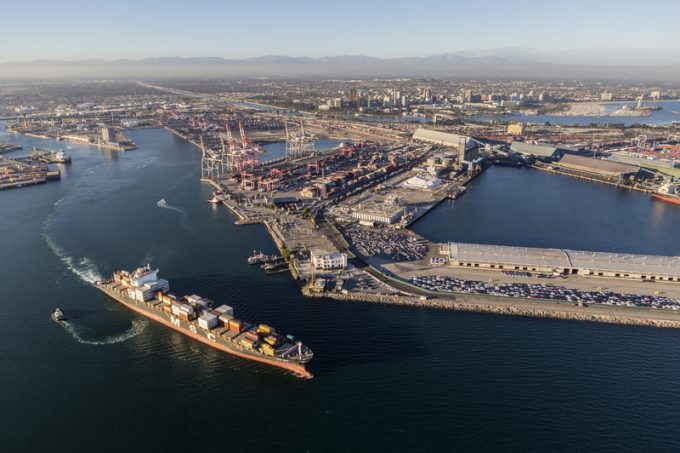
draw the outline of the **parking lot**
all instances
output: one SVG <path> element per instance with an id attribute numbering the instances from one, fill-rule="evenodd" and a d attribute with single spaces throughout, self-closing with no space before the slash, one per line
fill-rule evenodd
<path id="1" fill-rule="evenodd" d="M 497 296 L 558 300 L 588 304 L 596 304 L 680 310 L 680 298 L 673 298 L 662 296 L 623 294 L 605 290 L 597 291 L 586 291 L 550 285 L 519 283 L 490 283 L 481 281 L 467 280 L 453 277 L 412 275 L 409 281 L 416 286 L 433 291 L 444 292 L 457 292 L 471 294 L 485 294 Z"/>
<path id="2" fill-rule="evenodd" d="M 344 231 L 350 242 L 364 255 L 385 258 L 395 261 L 410 261 L 423 259 L 427 255 L 428 248 L 425 242 L 421 239 L 407 231 L 402 230 L 397 231 L 379 228 L 364 228 L 357 226 L 351 226 Z"/>

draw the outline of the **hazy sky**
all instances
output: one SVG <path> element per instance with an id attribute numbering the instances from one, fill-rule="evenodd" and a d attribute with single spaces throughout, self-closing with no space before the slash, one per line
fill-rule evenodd
<path id="1" fill-rule="evenodd" d="M 399 0 L 283 1 L 242 0 L 238 2 L 197 0 L 99 0 L 79 1 L 30 0 L 2 2 L 0 12 L 2 19 L 0 61 L 20 60 L 102 58 L 106 59 L 172 56 L 215 56 L 233 58 L 269 55 L 313 56 L 359 54 L 383 57 L 420 56 L 460 50 L 486 49 L 511 46 L 549 50 L 596 48 L 679 48 L 680 44 L 676 31 L 680 18 L 680 0 L 647 0 L 642 2 L 599 0 L 561 2 L 528 0 L 404 1 Z"/>

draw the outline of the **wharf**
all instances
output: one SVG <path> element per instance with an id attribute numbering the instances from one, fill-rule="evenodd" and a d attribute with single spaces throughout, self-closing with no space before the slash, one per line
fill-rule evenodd
<path id="1" fill-rule="evenodd" d="M 655 193 L 651 189 L 635 185 L 635 186 L 620 184 L 620 183 L 603 179 L 594 178 L 572 172 L 560 170 L 548 165 L 542 164 L 535 164 L 528 167 L 546 172 L 588 181 L 591 182 L 599 183 L 615 187 L 621 189 L 637 191 L 644 193 Z"/>
<path id="2" fill-rule="evenodd" d="M 21 145 L 10 144 L 8 143 L 0 142 L 0 154 L 23 149 Z"/>

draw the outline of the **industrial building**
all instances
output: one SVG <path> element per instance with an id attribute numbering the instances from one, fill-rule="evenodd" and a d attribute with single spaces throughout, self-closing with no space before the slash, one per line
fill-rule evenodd
<path id="1" fill-rule="evenodd" d="M 447 147 L 451 147 L 457 149 L 458 160 L 459 164 L 472 162 L 479 157 L 479 146 L 478 142 L 468 136 L 461 135 L 422 128 L 418 128 L 413 134 L 412 138 L 415 140 L 436 144 Z"/>
<path id="2" fill-rule="evenodd" d="M 558 273 L 566 275 L 574 275 L 674 282 L 680 282 L 680 257 L 597 252 L 554 249 L 518 247 L 461 243 L 449 243 L 442 246 L 441 253 L 448 256 L 450 264 L 454 266 L 504 270 L 534 271 L 548 273 Z"/>
<path id="3" fill-rule="evenodd" d="M 567 150 L 566 148 L 562 148 L 547 144 L 531 144 L 517 141 L 513 141 L 510 147 L 511 151 L 527 157 L 532 157 L 541 160 L 552 160 L 559 159 Z"/>
<path id="4" fill-rule="evenodd" d="M 614 181 L 629 177 L 638 177 L 641 173 L 641 169 L 639 166 L 613 161 L 567 154 L 563 156 L 556 166 L 561 169 L 578 175 L 607 180 Z"/>
<path id="5" fill-rule="evenodd" d="M 311 259 L 313 267 L 318 270 L 327 270 L 344 269 L 347 265 L 347 255 L 343 253 L 337 252 L 330 253 L 330 252 L 323 250 L 311 250 Z"/>
<path id="6" fill-rule="evenodd" d="M 403 186 L 407 188 L 421 190 L 434 190 L 440 188 L 444 183 L 438 178 L 426 173 L 420 173 L 410 178 L 403 183 Z"/>
<path id="7" fill-rule="evenodd" d="M 106 143 L 112 143 L 117 141 L 117 134 L 115 129 L 111 127 L 102 127 L 101 132 L 102 140 Z"/>
<path id="8" fill-rule="evenodd" d="M 404 208 L 391 204 L 384 205 L 374 205 L 370 207 L 361 207 L 352 212 L 352 217 L 359 220 L 373 222 L 376 224 L 381 224 L 388 225 L 396 223 L 400 219 L 404 212 Z"/>

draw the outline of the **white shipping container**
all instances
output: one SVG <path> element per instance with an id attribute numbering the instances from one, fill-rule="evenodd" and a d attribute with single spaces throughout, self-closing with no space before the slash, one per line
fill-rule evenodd
<path id="1" fill-rule="evenodd" d="M 194 311 L 192 307 L 188 305 L 180 305 L 180 310 L 185 313 L 189 315 L 193 313 Z"/>
<path id="2" fill-rule="evenodd" d="M 214 310 L 222 314 L 227 314 L 233 316 L 234 312 L 233 308 L 229 306 L 225 305 L 222 305 L 218 307 Z"/>
<path id="3" fill-rule="evenodd" d="M 171 308 L 171 313 L 175 315 L 179 315 L 181 312 L 180 305 L 176 304 L 173 304 Z"/>
<path id="4" fill-rule="evenodd" d="M 193 301 L 193 303 L 198 306 L 202 309 L 208 308 L 209 307 L 209 303 L 205 300 L 204 299 L 200 299 Z"/>
<path id="5" fill-rule="evenodd" d="M 207 330 L 211 329 L 217 326 L 218 322 L 218 320 L 217 316 L 208 313 L 199 317 L 198 320 L 199 327 L 200 327 Z"/>

